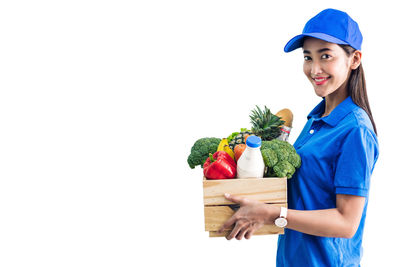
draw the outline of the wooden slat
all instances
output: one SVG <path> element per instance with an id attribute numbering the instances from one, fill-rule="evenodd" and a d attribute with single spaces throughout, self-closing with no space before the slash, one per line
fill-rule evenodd
<path id="1" fill-rule="evenodd" d="M 246 179 L 235 179 L 213 180 L 203 180 L 203 189 L 204 205 L 220 205 L 231 204 L 233 203 L 225 199 L 224 194 L 227 193 L 246 197 L 268 203 L 282 203 L 287 202 L 287 178 L 248 178 Z"/>
<path id="2" fill-rule="evenodd" d="M 211 237 L 211 231 L 213 236 L 225 236 L 224 234 L 220 235 L 216 233 L 223 224 L 233 215 L 235 211 L 234 211 L 228 206 L 204 206 L 205 226 L 205 230 L 210 232 Z M 262 235 L 267 234 L 272 234 L 283 233 L 282 229 L 273 225 L 265 225 L 255 233 Z M 286 207 L 288 205 L 285 203 L 277 203 L 272 205 L 278 206 L 282 206 Z M 227 229 L 232 230 L 233 228 Z"/>

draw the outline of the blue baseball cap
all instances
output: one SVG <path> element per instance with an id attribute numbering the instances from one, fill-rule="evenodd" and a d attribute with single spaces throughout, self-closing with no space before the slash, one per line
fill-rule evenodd
<path id="1" fill-rule="evenodd" d="M 304 39 L 306 36 L 317 38 L 332 43 L 349 45 L 357 50 L 361 50 L 361 46 L 363 38 L 357 23 L 346 13 L 342 11 L 334 9 L 325 9 L 308 21 L 303 30 L 302 34 L 298 35 L 293 38 L 285 45 L 284 50 L 286 52 L 290 52 L 300 47 L 302 47 Z"/>

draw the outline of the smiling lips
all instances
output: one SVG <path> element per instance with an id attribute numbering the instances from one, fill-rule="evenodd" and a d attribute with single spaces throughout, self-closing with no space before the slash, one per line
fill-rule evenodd
<path id="1" fill-rule="evenodd" d="M 331 77 L 314 77 L 313 80 L 314 80 L 316 85 L 322 85 Z"/>

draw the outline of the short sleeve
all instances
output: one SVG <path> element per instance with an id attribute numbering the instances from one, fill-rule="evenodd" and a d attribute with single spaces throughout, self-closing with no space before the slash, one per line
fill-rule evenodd
<path id="1" fill-rule="evenodd" d="M 378 142 L 375 134 L 367 128 L 359 127 L 351 130 L 342 143 L 340 152 L 337 159 L 334 179 L 335 193 L 338 194 L 346 194 L 366 197 L 369 191 L 370 179 L 375 164 L 379 154 Z"/>

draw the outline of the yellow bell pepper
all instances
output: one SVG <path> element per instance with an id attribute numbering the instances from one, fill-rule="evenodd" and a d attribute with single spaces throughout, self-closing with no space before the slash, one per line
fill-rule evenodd
<path id="1" fill-rule="evenodd" d="M 219 144 L 218 149 L 217 147 L 217 151 L 224 151 L 228 153 L 232 158 L 233 159 L 235 159 L 233 150 L 230 148 L 228 142 L 226 138 L 223 138 Z"/>

